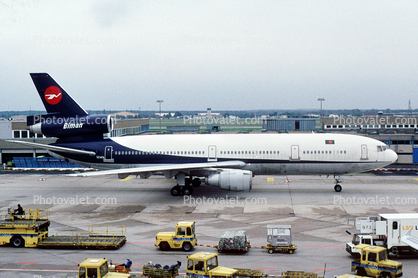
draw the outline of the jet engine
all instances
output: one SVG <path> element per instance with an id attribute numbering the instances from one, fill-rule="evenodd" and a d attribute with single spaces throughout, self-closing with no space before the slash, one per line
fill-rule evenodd
<path id="1" fill-rule="evenodd" d="M 205 178 L 205 182 L 207 185 L 220 187 L 222 189 L 233 191 L 250 191 L 252 188 L 252 172 L 247 170 L 223 169 L 212 173 Z"/>
<path id="2" fill-rule="evenodd" d="M 30 126 L 29 128 L 31 132 L 44 135 L 50 137 L 57 137 L 59 138 L 64 137 L 85 135 L 100 134 L 110 133 L 113 129 L 113 121 L 109 115 L 96 115 L 94 116 L 90 116 L 71 118 L 49 117 L 37 123 Z"/>

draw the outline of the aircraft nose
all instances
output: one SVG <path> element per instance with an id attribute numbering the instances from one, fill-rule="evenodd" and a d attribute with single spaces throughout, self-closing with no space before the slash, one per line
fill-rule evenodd
<path id="1" fill-rule="evenodd" d="M 390 149 L 387 151 L 389 151 L 388 154 L 388 160 L 392 163 L 394 163 L 398 158 L 398 156 L 395 151 L 394 151 Z"/>

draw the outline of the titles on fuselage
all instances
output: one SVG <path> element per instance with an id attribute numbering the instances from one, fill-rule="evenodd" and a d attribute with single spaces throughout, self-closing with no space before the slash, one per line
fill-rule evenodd
<path id="1" fill-rule="evenodd" d="M 65 123 L 63 127 L 63 129 L 80 129 L 82 128 L 84 124 L 82 123 Z"/>

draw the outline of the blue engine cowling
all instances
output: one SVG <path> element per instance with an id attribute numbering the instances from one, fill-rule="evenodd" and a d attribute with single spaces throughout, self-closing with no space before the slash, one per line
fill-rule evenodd
<path id="1" fill-rule="evenodd" d="M 75 136 L 85 135 L 100 134 L 110 133 L 113 129 L 113 121 L 110 115 L 93 115 L 95 116 L 90 116 L 70 118 L 53 117 L 45 119 L 43 121 L 30 126 L 29 128 L 31 132 L 44 135 L 48 137 L 58 137 L 56 138 Z"/>

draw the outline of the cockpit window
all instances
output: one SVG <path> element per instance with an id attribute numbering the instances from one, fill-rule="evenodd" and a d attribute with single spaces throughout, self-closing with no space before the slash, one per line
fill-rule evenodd
<path id="1" fill-rule="evenodd" d="M 385 145 L 379 145 L 381 146 L 377 146 L 377 150 L 378 152 L 382 152 L 386 150 L 387 149 L 389 148 Z"/>

